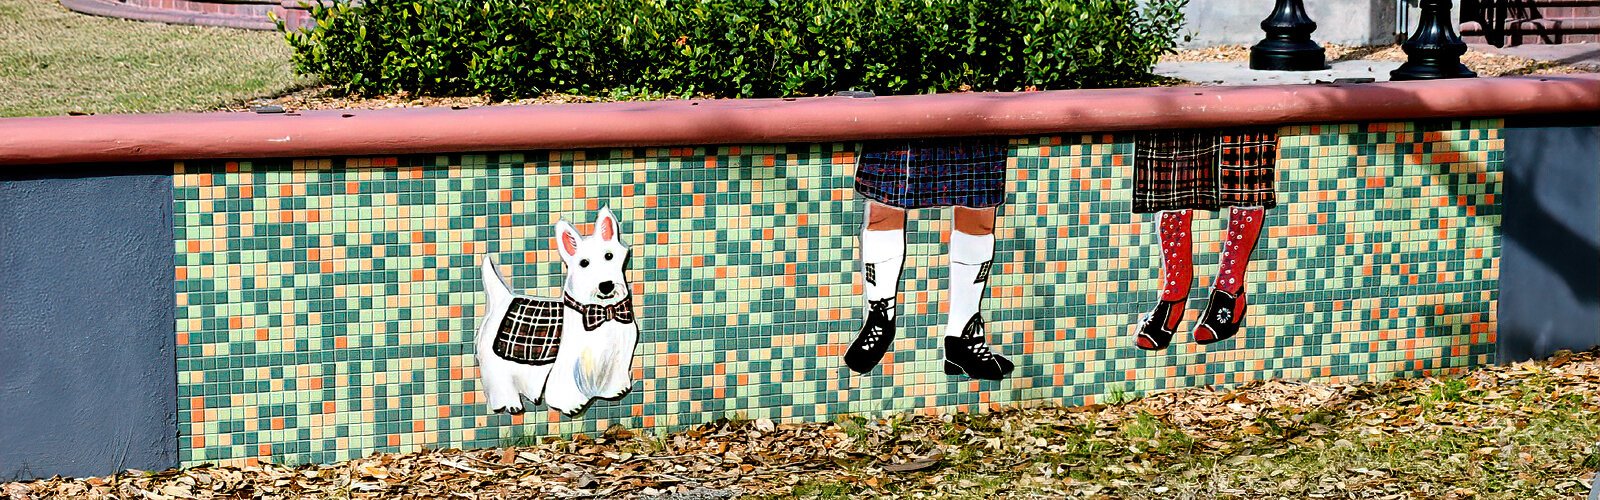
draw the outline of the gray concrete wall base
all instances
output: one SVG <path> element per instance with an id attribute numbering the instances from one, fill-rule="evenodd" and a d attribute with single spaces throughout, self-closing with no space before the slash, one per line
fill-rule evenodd
<path id="1" fill-rule="evenodd" d="M 46 167 L 48 175 L 0 173 L 0 319 L 0 426 L 0 480 L 27 479 L 57 475 L 77 476 L 102 475 L 126 469 L 160 470 L 178 465 L 177 448 L 171 164 L 91 167 Z"/>
<path id="2" fill-rule="evenodd" d="M 1508 119 L 1505 131 L 1505 179 L 1503 200 L 1501 286 L 1499 299 L 1498 358 L 1503 363 L 1548 357 L 1560 349 L 1584 350 L 1600 344 L 1600 196 L 1600 119 L 1578 121 L 1543 118 Z"/>

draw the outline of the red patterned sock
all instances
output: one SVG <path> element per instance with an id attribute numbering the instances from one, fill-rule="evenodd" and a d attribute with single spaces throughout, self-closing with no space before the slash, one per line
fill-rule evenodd
<path id="1" fill-rule="evenodd" d="M 1193 280 L 1191 223 L 1193 211 L 1186 209 L 1159 212 L 1158 232 L 1162 263 L 1161 283 L 1163 288 L 1159 300 L 1171 302 L 1187 298 Z"/>
<path id="2" fill-rule="evenodd" d="M 1260 207 L 1233 207 L 1230 211 L 1229 221 L 1221 256 L 1218 274 L 1212 287 L 1234 295 L 1239 295 L 1245 282 L 1245 275 L 1249 260 L 1264 225 L 1264 209 Z"/>

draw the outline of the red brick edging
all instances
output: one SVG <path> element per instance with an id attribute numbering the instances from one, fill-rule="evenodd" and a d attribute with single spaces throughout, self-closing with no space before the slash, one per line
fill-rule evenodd
<path id="1" fill-rule="evenodd" d="M 63 6 L 74 11 L 92 15 L 175 24 L 202 25 L 261 30 L 274 30 L 277 26 L 269 15 L 274 15 L 285 22 L 287 29 L 298 29 L 310 23 L 309 12 L 301 0 L 254 0 L 222 1 L 186 0 L 59 0 Z"/>

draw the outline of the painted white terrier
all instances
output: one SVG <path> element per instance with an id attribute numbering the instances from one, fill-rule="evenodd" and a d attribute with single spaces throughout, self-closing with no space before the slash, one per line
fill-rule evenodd
<path id="1" fill-rule="evenodd" d="M 525 411 L 521 395 L 538 405 L 541 399 L 549 406 L 570 417 L 585 410 L 596 398 L 618 400 L 632 390 L 631 367 L 639 330 L 632 311 L 632 298 L 622 270 L 630 252 L 620 241 L 620 225 L 608 207 L 600 210 L 593 233 L 585 238 L 566 220 L 556 222 L 556 243 L 567 272 L 560 299 L 538 298 L 512 292 L 487 255 L 482 264 L 484 288 L 488 298 L 487 311 L 477 331 L 476 352 L 490 411 L 517 414 Z"/>

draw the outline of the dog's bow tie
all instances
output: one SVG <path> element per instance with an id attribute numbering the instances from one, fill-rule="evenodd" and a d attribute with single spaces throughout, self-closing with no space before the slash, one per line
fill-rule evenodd
<path id="1" fill-rule="evenodd" d="M 630 295 L 619 302 L 611 305 L 585 304 L 579 302 L 569 295 L 563 295 L 564 305 L 577 311 L 582 315 L 585 331 L 593 331 L 610 319 L 625 324 L 633 323 L 634 319 Z"/>

